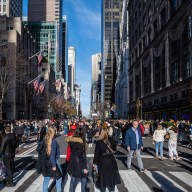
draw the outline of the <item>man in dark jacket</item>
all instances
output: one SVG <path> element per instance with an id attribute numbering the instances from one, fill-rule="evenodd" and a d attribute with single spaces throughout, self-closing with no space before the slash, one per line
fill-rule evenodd
<path id="1" fill-rule="evenodd" d="M 143 166 L 143 163 L 141 158 L 141 154 L 140 153 L 142 149 L 143 151 L 143 144 L 141 132 L 139 128 L 138 129 L 139 123 L 139 122 L 135 120 L 134 120 L 131 128 L 127 130 L 125 137 L 125 144 L 127 148 L 128 152 L 127 165 L 129 170 L 131 167 L 131 163 L 132 157 L 134 152 L 136 152 L 136 155 L 138 163 L 139 168 L 141 172 L 144 172 L 145 170 Z"/>
<path id="2" fill-rule="evenodd" d="M 7 176 L 6 181 L 6 186 L 10 187 L 14 186 L 13 181 L 14 163 L 15 154 L 15 150 L 16 146 L 15 137 L 13 133 L 11 133 L 11 128 L 10 126 L 6 126 L 5 129 L 6 136 L 2 139 L 1 147 L 1 151 L 3 159 L 4 164 L 6 169 Z"/>

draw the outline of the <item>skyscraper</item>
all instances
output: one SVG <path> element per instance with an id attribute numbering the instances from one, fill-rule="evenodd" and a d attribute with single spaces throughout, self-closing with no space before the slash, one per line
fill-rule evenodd
<path id="1" fill-rule="evenodd" d="M 1 0 L 0 3 L 0 15 L 7 15 L 7 17 L 22 17 L 22 0 Z"/>
<path id="2" fill-rule="evenodd" d="M 34 21 L 32 22 L 39 21 L 57 21 L 58 23 L 61 22 L 62 14 L 62 0 L 28 0 L 28 21 Z"/>
<path id="3" fill-rule="evenodd" d="M 56 72 L 61 71 L 62 61 L 62 0 L 28 0 L 28 27 L 32 30 L 35 37 L 37 36 L 41 36 L 42 38 L 37 38 L 42 40 L 38 41 L 37 39 L 37 43 L 41 49 L 38 49 L 39 51 L 44 50 L 49 62 L 55 66 L 53 66 L 55 71 Z M 54 39 L 54 43 L 51 42 L 51 39 Z M 45 43 L 43 39 L 43 38 L 47 39 Z M 57 33 L 52 34 L 53 30 Z M 53 52 L 57 54 L 53 56 Z M 35 29 L 34 26 L 38 26 Z M 50 44 L 46 42 L 48 42 L 49 40 Z M 29 26 L 32 25 L 32 27 Z"/>
<path id="4" fill-rule="evenodd" d="M 76 76 L 76 52 L 74 47 L 69 47 L 68 50 L 68 86 L 70 89 L 70 93 L 71 97 L 74 97 L 74 87 Z"/>
<path id="5" fill-rule="evenodd" d="M 103 0 L 102 7 L 102 60 L 102 103 L 103 107 L 107 105 L 110 106 L 114 103 L 115 103 L 115 91 L 116 73 L 116 69 L 117 61 L 119 46 L 119 34 L 120 20 L 121 14 L 122 0 Z"/>
<path id="6" fill-rule="evenodd" d="M 63 16 L 62 21 L 62 65 L 61 67 L 62 75 L 65 81 L 67 81 L 67 20 L 66 16 Z"/>
<path id="7" fill-rule="evenodd" d="M 101 73 L 100 68 L 101 57 L 101 53 L 96 53 L 98 54 L 92 55 L 92 79 L 91 96 L 91 113 L 97 113 L 98 111 L 98 105 L 100 102 L 100 93 L 99 89 L 100 73 Z"/>

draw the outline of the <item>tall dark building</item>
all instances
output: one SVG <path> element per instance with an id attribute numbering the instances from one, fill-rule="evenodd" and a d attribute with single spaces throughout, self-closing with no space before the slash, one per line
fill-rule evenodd
<path id="1" fill-rule="evenodd" d="M 159 119 L 167 119 L 171 118 L 176 119 L 192 119 L 192 109 L 189 104 L 192 104 L 192 83 L 192 18 L 191 14 L 192 6 L 192 1 L 184 0 L 169 0 L 165 1 L 159 0 L 137 0 L 139 1 L 130 0 L 128 5 L 129 19 L 129 48 L 130 46 L 129 61 L 129 112 L 130 118 Z"/>
<path id="2" fill-rule="evenodd" d="M 62 25 L 62 68 L 61 66 L 62 70 L 61 68 L 62 72 L 62 75 L 66 83 L 67 79 L 67 70 L 68 72 L 67 67 L 67 49 L 68 51 L 67 46 L 67 21 L 66 16 L 63 16 Z"/>
<path id="3" fill-rule="evenodd" d="M 119 48 L 119 31 L 121 14 L 122 6 L 122 0 L 103 0 L 102 5 L 102 67 L 101 71 L 102 77 L 102 96 L 101 96 L 103 107 L 110 106 L 115 102 L 115 89 L 117 61 L 118 54 Z"/>

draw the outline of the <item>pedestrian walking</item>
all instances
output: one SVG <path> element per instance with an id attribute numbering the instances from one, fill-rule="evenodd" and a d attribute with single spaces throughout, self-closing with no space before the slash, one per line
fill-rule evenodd
<path id="1" fill-rule="evenodd" d="M 67 134 L 68 138 L 69 136 L 73 136 L 74 133 L 77 127 L 75 123 L 74 122 L 71 126 L 69 122 L 70 131 L 69 129 L 69 132 Z M 68 163 L 70 159 L 71 153 L 70 145 L 68 145 L 67 148 L 66 162 Z"/>
<path id="2" fill-rule="evenodd" d="M 96 143 L 93 162 L 94 169 L 98 170 L 98 177 L 96 181 L 96 187 L 100 189 L 101 192 L 105 192 L 107 188 L 110 192 L 116 191 L 115 190 L 115 185 L 119 184 L 121 183 L 120 176 L 118 170 L 116 159 L 115 160 L 114 154 L 116 150 L 116 144 L 113 139 L 109 137 L 108 129 L 106 128 L 102 128 L 100 132 L 98 140 Z"/>
<path id="3" fill-rule="evenodd" d="M 141 173 L 142 172 L 143 172 L 147 169 L 144 169 L 143 163 L 141 157 L 141 150 L 143 150 L 143 144 L 141 132 L 139 127 L 138 129 L 139 123 L 137 120 L 134 120 L 131 128 L 127 130 L 125 137 L 125 144 L 127 148 L 128 152 L 127 165 L 129 170 L 130 168 L 131 170 L 131 162 L 134 152 L 137 158 L 138 164 Z"/>
<path id="4" fill-rule="evenodd" d="M 159 157 L 159 149 L 160 151 L 161 160 L 164 160 L 163 154 L 163 150 L 164 136 L 166 135 L 166 131 L 165 127 L 164 130 L 162 125 L 158 125 L 157 129 L 155 130 L 153 136 L 153 140 L 155 143 L 156 154 L 155 158 L 158 159 Z"/>
<path id="5" fill-rule="evenodd" d="M 44 140 L 43 141 L 39 143 L 37 150 L 38 152 L 37 171 L 39 174 L 43 174 L 44 178 L 43 183 L 43 192 L 48 192 L 48 189 L 50 178 L 53 177 L 56 179 L 56 190 L 57 192 L 61 192 L 62 172 L 62 170 L 59 163 L 60 153 L 60 149 L 59 145 L 56 140 L 57 131 L 56 127 L 49 127 L 46 135 Z"/>
<path id="6" fill-rule="evenodd" d="M 80 128 L 77 128 L 73 136 L 71 137 L 67 137 L 66 140 L 67 141 L 69 145 L 71 150 L 71 154 L 69 163 L 67 169 L 68 174 L 71 176 L 70 188 L 69 192 L 75 192 L 76 188 L 78 183 L 81 182 L 81 192 L 86 192 L 86 188 L 88 172 L 87 165 L 86 157 L 85 146 L 86 145 L 84 132 L 83 128 L 79 127 Z"/>
<path id="7" fill-rule="evenodd" d="M 177 146 L 178 132 L 178 128 L 175 126 L 167 128 L 167 134 L 168 132 L 170 137 L 168 141 L 169 156 L 172 161 L 175 155 L 176 159 L 176 160 L 180 160 L 179 155 L 178 157 Z"/>
<path id="8" fill-rule="evenodd" d="M 22 122 L 21 121 L 17 121 L 19 122 L 17 123 L 15 129 L 15 133 L 17 140 L 17 147 L 19 147 L 21 145 L 22 141 L 22 137 L 24 134 L 24 126 Z"/>
<path id="9" fill-rule="evenodd" d="M 6 136 L 2 139 L 1 146 L 1 151 L 3 160 L 6 170 L 6 184 L 4 184 L 8 187 L 14 187 L 13 179 L 14 169 L 15 169 L 14 162 L 15 154 L 16 144 L 15 137 L 13 133 L 11 133 L 11 128 L 10 126 L 6 126 L 5 129 Z"/>
<path id="10" fill-rule="evenodd" d="M 93 140 L 94 132 L 92 125 L 90 125 L 87 131 L 87 135 L 88 145 L 90 147 L 92 147 Z"/>

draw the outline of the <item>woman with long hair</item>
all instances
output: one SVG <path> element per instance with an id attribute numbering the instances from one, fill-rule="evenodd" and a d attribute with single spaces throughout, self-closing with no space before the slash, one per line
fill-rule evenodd
<path id="1" fill-rule="evenodd" d="M 102 128 L 97 142 L 96 143 L 95 152 L 94 154 L 93 165 L 98 171 L 98 177 L 96 183 L 96 187 L 98 187 L 99 188 L 101 192 L 105 192 L 107 187 L 109 191 L 110 192 L 116 191 L 115 190 L 115 185 L 119 184 L 121 183 L 120 176 L 118 170 L 116 159 L 115 160 L 114 154 L 116 150 L 116 144 L 112 138 L 109 138 L 109 136 L 108 129 L 104 128 Z"/>
<path id="2" fill-rule="evenodd" d="M 176 160 L 179 160 L 180 159 L 178 155 L 177 148 L 178 131 L 178 128 L 175 126 L 171 127 L 170 126 L 167 130 L 168 134 L 169 132 L 170 137 L 168 142 L 169 156 L 172 161 L 173 159 L 173 157 L 176 156 Z"/>
<path id="3" fill-rule="evenodd" d="M 44 177 L 43 186 L 43 192 L 47 192 L 49 183 L 51 177 L 55 177 L 56 181 L 56 190 L 57 192 L 61 192 L 62 172 L 58 159 L 60 158 L 60 148 L 55 138 L 56 138 L 57 131 L 55 127 L 49 127 L 46 135 L 45 138 L 38 148 L 39 155 L 38 158 L 38 173 L 42 173 Z"/>
<path id="4" fill-rule="evenodd" d="M 81 192 L 85 192 L 86 190 L 86 185 L 87 181 L 86 178 L 88 175 L 86 156 L 86 145 L 84 132 L 83 128 L 79 127 L 80 128 L 77 128 L 73 136 L 71 137 L 67 137 L 66 140 L 67 141 L 69 145 L 71 150 L 71 154 L 69 163 L 67 169 L 68 174 L 71 176 L 70 189 L 69 191 L 71 192 L 75 192 L 75 190 L 77 186 L 78 183 L 81 182 Z"/>

